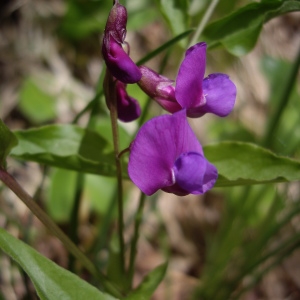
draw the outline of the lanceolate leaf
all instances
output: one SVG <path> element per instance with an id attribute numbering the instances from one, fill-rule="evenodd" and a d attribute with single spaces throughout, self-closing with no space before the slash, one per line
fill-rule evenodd
<path id="1" fill-rule="evenodd" d="M 251 3 L 243 7 L 226 17 L 209 24 L 204 31 L 204 38 L 208 43 L 211 48 L 220 44 L 221 44 L 230 52 L 235 55 L 243 55 L 250 51 L 255 45 L 263 25 L 265 23 L 271 19 L 278 16 L 292 11 L 296 11 L 300 10 L 300 1 L 289 1 L 273 0 L 271 1 L 263 1 L 259 3 Z"/>
<path id="2" fill-rule="evenodd" d="M 0 228 L 0 248 L 19 264 L 25 271 L 31 279 L 35 287 L 39 297 L 43 300 L 55 300 L 60 299 L 79 300 L 83 299 L 108 300 L 114 300 L 115 298 L 107 294 L 101 292 L 74 274 L 60 267 L 53 262 L 43 256 L 30 247 L 14 237 L 7 233 L 4 229 Z"/>
<path id="3" fill-rule="evenodd" d="M 163 279 L 165 275 L 167 268 L 167 263 L 165 263 L 157 267 L 146 276 L 142 283 L 138 286 L 136 290 L 134 290 L 127 298 L 126 296 L 126 300 L 146 300 L 150 299 L 157 287 Z"/>
<path id="4" fill-rule="evenodd" d="M 263 183 L 279 182 L 283 182 L 300 180 L 300 162 L 286 157 L 278 156 L 268 150 L 250 143 L 232 142 L 223 142 L 218 144 L 206 146 L 204 150 L 206 158 L 217 167 L 219 173 L 219 177 L 215 187 L 233 186 L 238 185 L 247 185 Z"/>
<path id="5" fill-rule="evenodd" d="M 4 123 L 0 118 L 0 167 L 1 167 L 5 168 L 6 162 L 6 158 L 9 153 L 14 146 L 17 145 L 18 141 L 16 137 L 15 136 Z"/>
<path id="6" fill-rule="evenodd" d="M 34 129 L 19 131 L 14 131 L 19 141 L 19 145 L 10 153 L 16 158 L 33 161 L 52 166 L 79 171 L 109 176 L 115 176 L 115 168 L 114 155 L 112 151 L 112 146 L 102 137 L 96 132 L 73 125 L 50 125 Z"/>

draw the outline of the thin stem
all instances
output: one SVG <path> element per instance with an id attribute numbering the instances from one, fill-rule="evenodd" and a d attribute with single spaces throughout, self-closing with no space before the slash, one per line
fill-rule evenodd
<path id="1" fill-rule="evenodd" d="M 4 170 L 5 169 L 0 168 L 0 180 L 11 190 L 15 193 L 30 210 L 45 226 L 48 230 L 54 234 L 64 245 L 68 251 L 74 255 L 84 266 L 90 273 L 101 281 L 102 281 L 104 287 L 112 294 L 118 297 L 121 295 L 117 288 L 110 283 L 104 274 L 100 273 L 95 267 L 93 263 L 86 257 L 84 253 L 79 250 L 76 246 L 62 231 L 49 217 L 38 205 L 31 197 L 19 184 L 11 175 Z"/>
<path id="2" fill-rule="evenodd" d="M 144 204 L 145 202 L 146 196 L 145 194 L 141 192 L 141 195 L 139 200 L 139 204 L 136 215 L 135 216 L 134 233 L 131 245 L 130 259 L 129 270 L 129 282 L 130 286 L 132 285 L 132 281 L 133 279 L 135 262 L 137 251 L 137 244 L 139 236 L 139 230 L 142 220 Z"/>
<path id="3" fill-rule="evenodd" d="M 119 157 L 120 148 L 119 145 L 119 141 L 118 126 L 117 119 L 118 119 L 116 94 L 115 83 L 111 74 L 107 70 L 104 82 L 104 89 L 105 93 L 106 101 L 109 105 L 111 123 L 113 139 L 113 144 L 114 148 L 116 169 L 117 181 L 118 190 L 117 194 L 118 204 L 118 229 L 119 243 L 121 258 L 121 268 L 124 274 L 125 270 L 125 246 L 123 234 L 124 230 L 123 211 L 123 197 L 122 174 L 122 170 L 121 161 Z"/>
<path id="4" fill-rule="evenodd" d="M 197 28 L 195 33 L 194 33 L 193 37 L 190 42 L 189 47 L 195 44 L 198 40 L 203 31 L 203 30 L 210 18 L 215 8 L 219 1 L 220 0 L 212 0 L 203 17 Z"/>

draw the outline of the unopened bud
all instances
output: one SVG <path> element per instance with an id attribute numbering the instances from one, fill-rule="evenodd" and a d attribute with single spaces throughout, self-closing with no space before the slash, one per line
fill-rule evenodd
<path id="1" fill-rule="evenodd" d="M 174 81 L 167 78 L 144 66 L 140 66 L 140 70 L 142 74 L 142 77 L 138 84 L 145 93 L 156 101 L 165 109 L 169 112 L 173 113 L 182 109 L 176 100 L 175 95 Z"/>

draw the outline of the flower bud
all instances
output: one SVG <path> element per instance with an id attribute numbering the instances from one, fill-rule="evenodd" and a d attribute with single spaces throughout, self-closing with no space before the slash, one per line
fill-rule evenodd
<path id="1" fill-rule="evenodd" d="M 104 33 L 102 48 L 102 53 L 108 69 L 113 76 L 119 80 L 125 83 L 135 83 L 141 79 L 141 73 L 139 69 L 124 50 L 122 47 L 126 36 L 127 11 L 125 7 L 116 2 L 110 12 L 106 25 Z"/>
<path id="2" fill-rule="evenodd" d="M 114 5 L 110 12 L 106 25 L 105 30 L 105 34 L 108 33 L 114 38 L 117 43 L 121 44 L 124 42 L 126 35 L 127 14 L 126 8 L 117 2 Z"/>
<path id="3" fill-rule="evenodd" d="M 135 120 L 139 117 L 141 113 L 141 109 L 137 100 L 129 96 L 126 91 L 126 86 L 127 85 L 122 82 L 118 81 L 116 83 L 116 90 L 118 119 L 124 122 L 130 122 Z"/>
<path id="4" fill-rule="evenodd" d="M 167 78 L 144 66 L 140 66 L 140 70 L 142 74 L 142 78 L 138 83 L 139 87 L 150 97 L 157 101 L 163 108 L 172 113 L 181 110 L 181 106 L 177 102 L 175 98 L 175 89 L 173 85 L 175 82 Z"/>

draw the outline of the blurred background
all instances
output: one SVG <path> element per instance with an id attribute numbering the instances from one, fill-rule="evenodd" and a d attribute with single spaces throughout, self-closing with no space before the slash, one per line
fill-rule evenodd
<path id="1" fill-rule="evenodd" d="M 300 184 L 295 182 L 288 184 L 272 184 L 244 187 L 216 188 L 204 195 L 180 197 L 160 192 L 148 198 L 145 206 L 136 267 L 135 284 L 139 283 L 145 274 L 164 261 L 170 260 L 167 275 L 152 299 L 188 299 L 194 295 L 195 299 L 243 299 L 247 300 L 266 299 L 300 299 Z M 76 117 L 95 96 L 103 65 L 101 54 L 101 38 L 112 1 L 96 0 L 1 0 L 0 5 L 0 117 L 10 129 L 19 130 L 50 124 L 65 124 L 75 122 L 84 127 L 89 121 L 89 113 Z M 268 125 L 280 103 L 285 81 L 291 72 L 300 47 L 300 12 L 293 12 L 276 18 L 265 24 L 253 52 L 237 58 L 222 48 L 208 50 L 206 75 L 217 72 L 229 74 L 238 91 L 237 103 L 231 115 L 224 119 L 208 116 L 189 122 L 203 145 L 228 140 L 250 142 L 265 146 L 278 154 L 300 159 L 300 80 L 293 84 L 280 118 L 270 136 L 266 139 Z M 100 268 L 107 269 L 108 249 L 113 247 L 116 226 L 115 179 L 93 175 L 85 175 L 77 230 L 78 242 Z M 25 162 L 10 158 L 8 162 L 8 170 L 66 232 L 72 231 L 70 220 L 78 177 L 77 172 L 43 166 L 33 162 Z M 127 41 L 130 45 L 130 54 L 135 62 L 180 33 L 185 31 L 175 19 L 181 16 L 175 9 L 172 21 L 158 1 L 142 0 L 120 1 L 128 10 Z M 62 266 L 70 266 L 68 254 L 58 240 L 49 234 L 41 224 L 15 196 L 1 185 L 0 206 L 0 226 L 4 228 Z M 26 274 L 4 254 L 0 252 L 0 299 L 38 299 Z M 148 62 L 147 66 L 159 71 L 163 67 L 164 76 L 175 79 L 179 64 L 184 54 L 187 40 L 183 40 Z M 140 193 L 130 182 L 126 182 L 126 199 L 125 208 L 126 242 L 130 241 L 133 231 L 133 219 Z M 110 138 L 109 120 L 104 101 L 101 97 L 98 110 L 92 115 L 93 129 Z M 210 1 L 206 0 L 191 0 L 188 12 L 190 28 L 197 26 Z M 226 16 L 235 9 L 253 1 L 220 1 L 210 21 Z M 128 147 L 138 124 L 120 124 L 122 149 Z M 136 85 L 129 85 L 127 91 L 145 107 L 147 98 Z M 155 103 L 150 102 L 148 118 L 163 112 Z"/>

